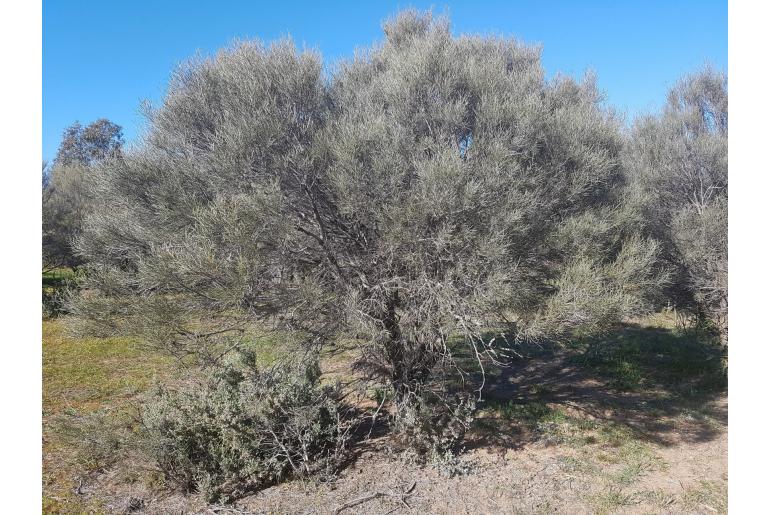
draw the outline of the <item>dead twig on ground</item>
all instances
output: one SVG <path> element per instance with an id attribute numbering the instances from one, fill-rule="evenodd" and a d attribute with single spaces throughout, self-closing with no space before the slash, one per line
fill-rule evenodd
<path id="1" fill-rule="evenodd" d="M 334 511 L 334 515 L 339 515 L 342 511 L 381 497 L 389 497 L 398 499 L 405 507 L 410 508 L 412 507 L 405 501 L 409 496 L 413 495 L 416 484 L 415 480 L 410 486 L 401 493 L 385 492 L 376 492 L 347 502 L 340 506 Z"/>
<path id="2" fill-rule="evenodd" d="M 242 510 L 236 507 L 220 506 L 214 506 L 208 508 L 206 512 L 217 515 L 225 514 L 244 515 L 251 515 L 255 512 L 253 512 Z"/>

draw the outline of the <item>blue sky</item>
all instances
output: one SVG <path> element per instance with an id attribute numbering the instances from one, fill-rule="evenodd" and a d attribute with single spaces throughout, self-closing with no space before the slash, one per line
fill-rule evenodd
<path id="1" fill-rule="evenodd" d="M 103 116 L 123 126 L 126 140 L 132 142 L 141 128 L 140 102 L 146 98 L 156 104 L 162 97 L 170 73 L 177 64 L 199 51 L 208 54 L 238 38 L 257 38 L 268 41 L 290 34 L 298 44 L 320 49 L 327 63 L 352 55 L 355 47 L 365 47 L 382 38 L 380 21 L 404 7 L 433 8 L 435 13 L 449 11 L 454 33 L 492 33 L 514 36 L 526 42 L 543 44 L 543 64 L 549 75 L 557 71 L 578 76 L 590 68 L 597 73 L 599 86 L 606 92 L 608 102 L 632 117 L 661 107 L 667 89 L 682 75 L 708 62 L 721 69 L 727 69 L 727 1 L 481 1 L 477 2 L 373 1 L 222 1 L 178 0 L 146 1 L 43 0 L 43 159 L 53 158 L 65 127 L 77 120 L 85 124 Z"/>

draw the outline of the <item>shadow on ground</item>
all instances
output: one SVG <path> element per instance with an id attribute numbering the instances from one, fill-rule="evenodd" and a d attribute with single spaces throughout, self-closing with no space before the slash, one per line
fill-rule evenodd
<path id="1" fill-rule="evenodd" d="M 479 438 L 470 446 L 499 445 L 511 448 L 519 448 L 540 438 L 538 423 L 552 414 L 554 409 L 583 418 L 622 425 L 632 429 L 638 438 L 664 446 L 685 442 L 699 442 L 712 440 L 725 431 L 727 423 L 727 384 L 723 349 L 706 334 L 628 324 L 601 339 L 579 340 L 563 346 L 521 348 L 523 357 L 490 378 L 484 392 L 484 413 L 494 413 L 495 417 L 479 418 Z M 512 420 L 506 431 L 501 427 Z"/>

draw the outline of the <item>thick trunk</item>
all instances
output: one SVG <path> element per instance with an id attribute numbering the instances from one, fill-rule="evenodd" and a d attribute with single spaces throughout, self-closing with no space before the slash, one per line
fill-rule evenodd
<path id="1" fill-rule="evenodd" d="M 387 305 L 387 311 L 383 319 L 383 323 L 389 335 L 389 339 L 386 345 L 386 353 L 391 369 L 391 375 L 390 379 L 396 391 L 396 399 L 399 403 L 406 392 L 404 388 L 405 384 L 404 380 L 406 375 L 404 353 L 405 347 L 396 309 L 399 301 L 398 293 L 394 293 L 390 298 Z"/>
<path id="2" fill-rule="evenodd" d="M 384 348 L 390 369 L 390 380 L 395 392 L 395 400 L 397 404 L 401 404 L 409 394 L 417 389 L 428 380 L 432 369 L 436 362 L 436 357 L 429 352 L 424 342 L 409 341 L 402 332 L 397 311 L 400 300 L 397 292 L 388 299 L 387 310 L 382 319 L 389 338 Z"/>

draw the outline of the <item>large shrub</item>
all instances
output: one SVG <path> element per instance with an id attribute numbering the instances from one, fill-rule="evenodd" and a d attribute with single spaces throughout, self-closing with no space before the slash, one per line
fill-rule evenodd
<path id="1" fill-rule="evenodd" d="M 42 253 L 44 270 L 51 270 L 62 267 L 75 267 L 81 264 L 82 260 L 74 253 L 72 245 L 73 241 L 78 234 L 85 214 L 86 204 L 83 182 L 86 171 L 86 166 L 79 164 L 70 164 L 66 165 L 54 165 L 42 192 Z"/>
<path id="2" fill-rule="evenodd" d="M 666 106 L 660 115 L 642 117 L 635 125 L 628 148 L 626 161 L 633 197 L 649 233 L 661 243 L 664 257 L 675 272 L 669 293 L 676 306 L 685 309 L 714 324 L 726 340 L 727 333 L 727 206 L 728 184 L 728 101 L 727 76 L 708 67 L 699 72 L 684 78 L 670 91 Z"/>
<path id="3" fill-rule="evenodd" d="M 283 364 L 261 371 L 254 364 L 254 355 L 243 354 L 239 363 L 234 362 L 213 370 L 205 380 L 177 389 L 159 388 L 144 406 L 142 412 L 143 426 L 140 442 L 145 451 L 157 464 L 169 483 L 187 490 L 198 490 L 210 501 L 233 499 L 249 491 L 261 488 L 291 475 L 305 475 L 325 470 L 332 472 L 342 458 L 347 438 L 346 420 L 340 409 L 338 386 L 319 384 L 320 369 L 315 359 L 300 360 L 292 365 Z"/>
<path id="4" fill-rule="evenodd" d="M 183 67 L 175 74 L 162 105 L 150 113 L 148 133 L 138 148 L 93 174 L 89 189 L 95 202 L 77 246 L 89 265 L 85 295 L 75 300 L 77 320 L 90 331 L 137 333 L 167 350 L 199 352 L 236 336 L 254 320 L 303 333 L 309 343 L 326 342 L 341 334 L 355 336 L 360 352 L 357 367 L 392 387 L 397 409 L 418 393 L 437 367 L 458 368 L 449 338 L 459 334 L 478 365 L 498 359 L 502 339 L 486 339 L 484 332 L 491 323 L 516 337 L 548 337 L 578 325 L 599 329 L 647 309 L 659 279 L 649 265 L 657 253 L 656 244 L 635 234 L 616 191 L 622 179 L 620 160 L 622 145 L 618 121 L 605 109 L 592 79 L 545 78 L 537 48 L 499 37 L 453 36 L 447 21 L 409 10 L 384 24 L 385 39 L 324 78 L 319 55 L 297 51 L 289 41 L 270 45 L 244 43 Z"/>
<path id="5" fill-rule="evenodd" d="M 73 241 L 79 234 L 86 210 L 89 204 L 84 184 L 85 178 L 96 164 L 108 159 L 120 157 L 123 143 L 121 127 L 105 119 L 100 119 L 84 127 L 76 122 L 66 129 L 55 159 L 50 167 L 43 167 L 42 215 L 42 250 L 44 271 L 62 267 L 76 267 L 82 263 L 81 257 L 76 254 L 73 248 Z"/>

